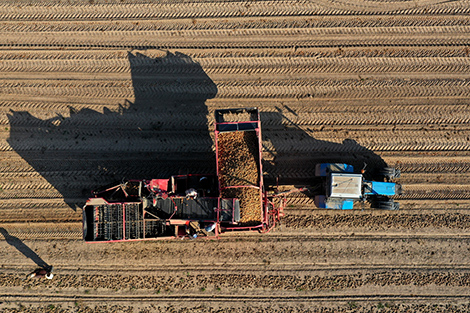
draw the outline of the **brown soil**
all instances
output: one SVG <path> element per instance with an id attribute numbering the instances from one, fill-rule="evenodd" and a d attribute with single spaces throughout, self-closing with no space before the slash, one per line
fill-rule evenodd
<path id="1" fill-rule="evenodd" d="M 470 93 L 469 6 L 467 1 L 354 1 L 350 0 L 220 1 L 73 0 L 69 1 L 3 0 L 0 6 L 0 124 L 0 235 L 0 312 L 466 312 L 470 311 L 470 211 Z M 226 233 L 218 240 L 191 240 L 96 244 L 85 244 L 81 239 L 81 208 L 93 189 L 123 179 L 167 178 L 175 174 L 215 174 L 214 109 L 258 106 L 262 121 L 263 169 L 265 180 L 274 185 L 278 179 L 283 191 L 310 183 L 317 163 L 332 161 L 351 164 L 371 177 L 385 165 L 400 167 L 404 194 L 397 198 L 401 211 L 375 211 L 360 203 L 349 212 L 318 210 L 312 199 L 302 192 L 289 194 L 285 217 L 272 233 L 260 234 L 254 232 Z M 257 185 L 256 159 L 244 159 L 238 173 L 227 172 L 227 186 L 246 181 Z M 37 266 L 54 265 L 53 280 L 25 280 Z M 243 218 L 255 220 L 245 210 Z"/>

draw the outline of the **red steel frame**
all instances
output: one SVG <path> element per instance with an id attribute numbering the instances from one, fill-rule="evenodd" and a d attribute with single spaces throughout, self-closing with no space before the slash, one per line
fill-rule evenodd
<path id="1" fill-rule="evenodd" d="M 215 237 L 204 237 L 207 238 L 218 238 L 219 234 L 225 231 L 248 230 L 257 230 L 263 232 L 268 232 L 274 228 L 276 223 L 283 214 L 283 209 L 286 205 L 286 200 L 285 195 L 296 190 L 285 193 L 268 196 L 264 188 L 263 172 L 262 167 L 262 147 L 261 124 L 258 112 L 257 115 L 257 120 L 238 122 L 215 122 L 216 169 L 217 167 L 217 178 L 219 175 L 218 135 L 222 132 L 217 130 L 217 126 L 227 124 L 256 123 L 255 131 L 258 141 L 259 165 L 259 186 L 250 185 L 244 186 L 230 186 L 225 188 L 255 188 L 259 190 L 261 210 L 261 224 L 252 226 L 239 226 L 221 227 L 220 222 L 221 199 L 220 194 L 221 188 L 219 179 L 218 183 L 219 193 L 216 212 L 216 221 L 202 221 L 205 222 L 216 222 Z M 145 240 L 162 240 L 178 238 L 177 234 L 174 236 L 170 236 L 151 238 L 145 238 L 145 219 L 144 221 L 145 210 L 142 211 L 143 229 L 143 238 L 137 239 L 125 239 L 125 214 L 126 204 L 140 202 L 131 202 L 111 203 L 102 198 L 95 196 L 96 197 L 88 200 L 84 208 L 88 205 L 92 205 L 93 200 L 101 199 L 107 204 L 123 204 L 123 239 L 102 241 L 86 241 L 90 243 L 107 242 L 140 241 Z M 168 225 L 182 226 L 183 225 L 187 226 L 193 220 L 171 220 L 173 214 L 167 221 Z M 277 208 L 272 198 L 283 196 Z M 184 198 L 180 196 L 168 196 L 174 203 L 173 198 Z M 193 176 L 192 175 L 176 175 L 173 177 L 186 176 Z M 246 131 L 244 130 L 234 130 L 237 131 Z"/>
<path id="2" fill-rule="evenodd" d="M 271 230 L 274 225 L 270 225 L 268 208 L 270 203 L 274 207 L 272 202 L 268 200 L 264 187 L 262 160 L 262 144 L 261 125 L 259 113 L 257 113 L 257 119 L 253 120 L 237 122 L 215 122 L 214 130 L 215 134 L 216 160 L 217 176 L 219 176 L 219 160 L 218 137 L 220 133 L 224 133 L 224 131 L 218 131 L 218 125 L 230 125 L 248 123 L 256 123 L 256 127 L 254 130 L 258 139 L 259 181 L 259 186 L 250 185 L 242 186 L 232 186 L 221 188 L 219 179 L 219 193 L 222 189 L 235 188 L 255 188 L 259 189 L 261 213 L 261 224 L 252 226 L 235 226 L 222 228 L 227 231 L 236 230 L 259 230 L 264 232 Z M 273 221 L 278 219 L 280 215 L 277 214 Z M 243 130 L 233 130 L 236 131 L 245 131 Z"/>
<path id="3" fill-rule="evenodd" d="M 95 199 L 102 199 L 103 202 L 107 204 L 121 204 L 123 207 L 123 239 L 112 240 L 92 241 L 87 241 L 87 243 L 95 243 L 118 242 L 136 241 L 159 240 L 164 240 L 180 238 L 178 236 L 174 236 L 156 237 L 145 238 L 145 218 L 144 220 L 145 210 L 142 211 L 143 229 L 143 238 L 135 239 L 125 239 L 125 223 L 126 221 L 125 216 L 125 212 L 126 204 L 135 204 L 140 202 L 131 202 L 111 203 L 102 198 L 92 198 Z M 218 197 L 217 221 L 208 220 L 204 220 L 201 222 L 216 222 L 217 226 L 214 230 L 215 236 L 204 237 L 209 239 L 214 238 L 218 238 L 219 234 L 219 221 L 220 201 L 220 197 Z M 188 226 L 192 220 L 185 220 L 175 219 L 171 220 L 171 216 L 168 220 L 167 225 L 182 226 Z M 97 206 L 94 208 L 95 212 L 99 209 Z M 183 198 L 181 197 L 168 197 L 171 198 L 179 198 Z M 84 232 L 84 225 L 82 225 L 82 229 Z"/>

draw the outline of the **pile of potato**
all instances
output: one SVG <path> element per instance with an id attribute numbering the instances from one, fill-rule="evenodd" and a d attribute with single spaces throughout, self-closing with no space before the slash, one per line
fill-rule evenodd
<path id="1" fill-rule="evenodd" d="M 246 187 L 242 187 L 238 188 L 234 188 L 224 189 L 220 195 L 224 198 L 235 198 L 239 199 L 240 205 L 240 223 L 247 225 L 256 225 L 260 223 L 262 219 L 262 215 L 260 197 L 260 193 L 259 189 Z"/>
<path id="2" fill-rule="evenodd" d="M 245 131 L 243 132 L 234 132 L 220 133 L 218 137 L 218 156 L 219 178 L 222 189 L 226 187 L 235 186 L 259 186 L 259 152 L 258 139 L 254 131 Z M 221 196 L 225 198 L 238 198 L 240 202 L 240 222 L 246 224 L 260 223 L 262 215 L 261 212 L 260 193 L 259 189 L 246 187 L 223 189 Z"/>

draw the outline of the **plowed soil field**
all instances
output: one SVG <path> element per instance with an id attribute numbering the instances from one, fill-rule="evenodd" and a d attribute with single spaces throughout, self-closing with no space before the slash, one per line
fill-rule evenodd
<path id="1" fill-rule="evenodd" d="M 0 4 L 0 250 L 0 312 L 282 312 L 469 312 L 470 306 L 470 1 L 429 0 L 282 0 L 276 1 L 170 0 L 3 0 Z M 399 167 L 404 194 L 398 197 L 400 211 L 378 211 L 359 205 L 349 212 L 319 210 L 307 195 L 291 194 L 282 224 L 269 234 L 247 233 L 225 234 L 217 241 L 197 240 L 103 244 L 85 244 L 81 239 L 81 207 L 94 188 L 122 179 L 165 178 L 174 174 L 215 172 L 213 117 L 215 108 L 258 107 L 261 115 L 265 182 L 278 178 L 287 187 L 308 184 L 319 162 L 345 162 L 366 170 L 367 178 L 386 165 Z M 54 279 L 24 279 L 36 266 L 54 265 Z"/>

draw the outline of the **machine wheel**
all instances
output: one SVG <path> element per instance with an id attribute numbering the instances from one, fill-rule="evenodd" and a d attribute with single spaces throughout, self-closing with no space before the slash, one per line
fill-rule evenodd
<path id="1" fill-rule="evenodd" d="M 382 198 L 380 199 L 375 199 L 371 201 L 371 207 L 376 209 L 385 210 L 398 210 L 399 208 L 399 204 L 398 202 L 394 202 L 393 199 Z"/>
<path id="2" fill-rule="evenodd" d="M 389 201 L 385 202 L 387 201 L 379 201 L 377 204 L 377 209 L 384 210 L 392 210 L 393 208 L 393 202 Z"/>
<path id="3" fill-rule="evenodd" d="M 401 171 L 398 169 L 391 167 L 386 167 L 379 173 L 389 180 L 397 178 L 399 178 L 401 174 Z"/>
<path id="4" fill-rule="evenodd" d="M 378 205 L 378 209 L 385 210 L 398 210 L 399 208 L 399 203 L 392 200 L 388 201 L 384 201 L 379 203 Z"/>

